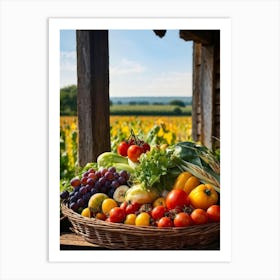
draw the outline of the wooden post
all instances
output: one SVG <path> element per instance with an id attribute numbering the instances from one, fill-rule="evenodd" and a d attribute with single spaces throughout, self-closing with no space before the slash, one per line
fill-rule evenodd
<path id="1" fill-rule="evenodd" d="M 79 131 L 79 148 L 78 157 L 79 165 L 82 166 L 89 162 L 95 162 L 99 154 L 105 151 L 110 151 L 110 126 L 109 119 L 110 115 L 109 106 L 109 61 L 108 38 L 108 30 L 76 30 L 77 50 L 77 78 L 78 76 L 77 97 L 78 125 Z"/>
<path id="2" fill-rule="evenodd" d="M 201 82 L 200 80 L 201 86 L 201 101 L 202 123 L 202 129 L 203 133 L 201 139 L 205 146 L 212 149 L 213 139 L 213 122 L 214 124 L 213 115 L 214 89 L 214 45 L 208 46 L 202 46 L 201 61 Z"/>
<path id="3" fill-rule="evenodd" d="M 219 114 L 215 116 L 215 111 L 216 109 L 215 104 L 216 88 L 217 84 L 216 81 L 216 77 L 214 69 L 215 63 L 214 59 L 215 55 L 214 53 L 215 45 L 209 45 L 205 46 L 200 43 L 194 43 L 193 50 L 193 81 L 192 126 L 192 137 L 194 141 L 200 141 L 206 146 L 212 149 L 215 141 L 216 140 L 212 137 L 216 135 L 215 125 L 218 124 L 216 118 L 219 118 Z"/>
<path id="4" fill-rule="evenodd" d="M 215 89 L 214 94 L 214 125 L 213 129 L 215 140 L 214 138 L 213 149 L 220 148 L 220 33 L 219 31 L 216 35 L 215 42 L 216 42 L 215 47 L 215 51 L 214 55 L 215 59 L 214 65 L 215 79 L 214 85 Z"/>
<path id="5" fill-rule="evenodd" d="M 192 107 L 192 139 L 195 141 L 200 141 L 201 137 L 201 99 L 201 87 L 200 83 L 201 79 L 200 75 L 201 71 L 200 72 L 201 60 L 201 44 L 199 43 L 195 43 L 194 41 L 193 46 L 193 77 L 192 82 L 193 86 Z"/>
<path id="6" fill-rule="evenodd" d="M 219 146 L 219 142 L 217 140 L 220 136 L 220 54 L 220 30 L 180 30 L 180 38 L 181 38 L 187 41 L 194 40 L 193 51 L 193 92 L 192 115 L 192 137 L 194 141 L 199 141 L 206 146 L 211 149 Z"/>

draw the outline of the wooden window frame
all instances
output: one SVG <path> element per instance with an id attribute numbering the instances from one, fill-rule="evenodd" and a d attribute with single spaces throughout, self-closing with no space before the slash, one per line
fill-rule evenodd
<path id="1" fill-rule="evenodd" d="M 77 73 L 78 81 L 77 92 L 79 140 L 78 157 L 79 166 L 83 166 L 89 162 L 95 162 L 99 154 L 111 150 L 110 135 L 110 116 L 109 83 L 109 61 L 108 30 L 76 30 L 77 46 Z M 192 137 L 194 141 L 199 141 L 206 146 L 212 149 L 219 146 L 220 128 L 220 60 L 220 30 L 179 30 L 179 36 L 186 41 L 193 41 L 193 76 Z M 155 34 L 160 37 L 164 37 L 166 30 L 154 30 Z"/>

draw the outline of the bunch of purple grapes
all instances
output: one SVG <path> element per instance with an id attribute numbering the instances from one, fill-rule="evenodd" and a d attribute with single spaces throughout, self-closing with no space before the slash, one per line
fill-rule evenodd
<path id="1" fill-rule="evenodd" d="M 107 168 L 103 168 L 96 171 L 91 167 L 87 172 L 83 173 L 81 178 L 73 178 L 70 183 L 73 188 L 73 192 L 63 191 L 60 195 L 60 199 L 67 199 L 69 207 L 74 211 L 79 212 L 86 207 L 87 207 L 90 197 L 96 193 L 104 193 L 112 198 L 115 191 L 120 185 L 127 185 L 130 175 L 126 170 L 124 170 L 117 172 L 115 167 L 111 167 Z"/>

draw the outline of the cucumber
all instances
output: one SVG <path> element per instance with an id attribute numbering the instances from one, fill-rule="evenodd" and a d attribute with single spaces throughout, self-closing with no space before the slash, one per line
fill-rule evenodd
<path id="1" fill-rule="evenodd" d="M 113 195 L 113 199 L 119 203 L 122 203 L 125 199 L 125 195 L 129 188 L 127 185 L 122 185 L 117 188 L 116 189 Z"/>

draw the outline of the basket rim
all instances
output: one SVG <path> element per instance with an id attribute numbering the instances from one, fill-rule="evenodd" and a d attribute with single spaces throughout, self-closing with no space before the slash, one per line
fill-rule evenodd
<path id="1" fill-rule="evenodd" d="M 196 231 L 202 231 L 200 230 L 206 231 L 221 227 L 220 226 L 220 222 L 212 222 L 204 224 L 198 225 L 193 225 L 186 227 L 166 227 L 161 228 L 154 226 L 138 226 L 121 223 L 116 223 L 105 221 L 91 217 L 93 218 L 84 217 L 79 214 L 71 209 L 66 205 L 66 200 L 61 203 L 62 214 L 67 217 L 71 220 L 75 220 L 75 222 L 82 224 L 87 227 L 92 227 L 110 231 L 124 231 L 128 233 L 130 232 L 134 235 L 153 234 L 157 234 L 161 235 L 165 233 L 167 234 L 178 235 L 185 234 L 189 232 Z"/>

